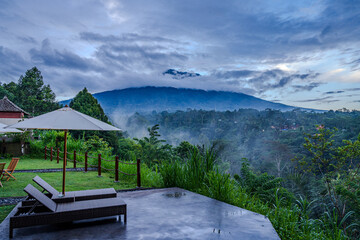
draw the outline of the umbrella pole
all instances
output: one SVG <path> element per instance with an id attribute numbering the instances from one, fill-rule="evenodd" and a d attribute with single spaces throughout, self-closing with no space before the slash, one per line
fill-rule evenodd
<path id="1" fill-rule="evenodd" d="M 66 169 L 67 153 L 67 134 L 68 130 L 64 130 L 64 153 L 63 170 L 63 174 L 62 191 L 62 196 L 65 196 L 65 179 Z"/>

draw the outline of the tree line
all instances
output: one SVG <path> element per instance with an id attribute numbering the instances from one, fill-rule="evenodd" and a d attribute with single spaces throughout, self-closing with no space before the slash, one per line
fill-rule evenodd
<path id="1" fill-rule="evenodd" d="M 2 83 L 0 86 L 0 98 L 7 96 L 9 100 L 10 100 L 32 116 L 36 116 L 60 108 L 59 104 L 56 100 L 56 95 L 51 89 L 49 84 L 44 84 L 43 77 L 40 71 L 35 67 L 34 67 L 26 71 L 25 75 L 21 75 L 17 83 L 12 81 L 8 83 Z"/>

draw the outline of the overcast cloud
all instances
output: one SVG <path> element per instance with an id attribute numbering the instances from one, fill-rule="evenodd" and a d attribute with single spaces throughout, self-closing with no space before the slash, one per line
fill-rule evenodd
<path id="1" fill-rule="evenodd" d="M 357 93 L 360 88 L 360 2 L 343 0 L 335 1 L 290 1 L 284 0 L 264 1 L 189 1 L 162 0 L 150 1 L 116 1 L 112 0 L 96 1 L 15 1 L 0 1 L 0 82 L 17 81 L 20 75 L 35 65 L 42 71 L 45 82 L 50 84 L 59 99 L 72 97 L 85 86 L 92 92 L 132 87 L 147 86 L 166 86 L 242 92 L 266 99 L 302 107 L 329 109 L 338 109 L 344 107 L 351 109 L 360 109 Z M 187 78 L 182 77 L 176 78 L 163 73 L 169 69 L 201 75 Z M 355 93 L 350 95 L 345 94 L 349 92 Z"/>

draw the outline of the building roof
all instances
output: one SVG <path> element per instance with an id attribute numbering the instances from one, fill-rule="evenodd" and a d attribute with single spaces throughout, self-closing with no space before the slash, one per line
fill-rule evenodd
<path id="1" fill-rule="evenodd" d="M 21 112 L 27 115 L 29 115 L 30 114 L 26 112 L 22 109 L 9 100 L 5 95 L 4 98 L 0 100 L 0 112 Z"/>

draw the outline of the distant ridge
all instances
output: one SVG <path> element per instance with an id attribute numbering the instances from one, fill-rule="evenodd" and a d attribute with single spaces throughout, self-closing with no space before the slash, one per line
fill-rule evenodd
<path id="1" fill-rule="evenodd" d="M 306 111 L 312 111 L 312 109 L 299 108 L 278 103 L 271 102 L 241 93 L 221 91 L 209 91 L 193 89 L 166 87 L 155 87 L 149 86 L 145 87 L 130 88 L 108 91 L 92 94 L 99 102 L 107 114 L 119 111 L 130 114 L 137 112 L 142 113 L 146 113 L 154 111 L 160 112 L 164 111 L 173 112 L 180 110 L 186 111 L 188 109 L 224 111 L 228 110 L 233 111 L 241 108 L 263 110 L 269 108 L 284 111 L 289 111 L 294 109 L 298 109 Z M 60 102 L 67 105 L 72 99 Z M 322 110 L 313 110 L 317 112 Z"/>

